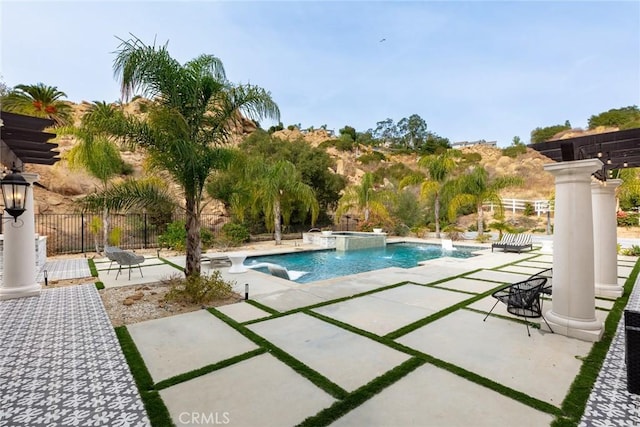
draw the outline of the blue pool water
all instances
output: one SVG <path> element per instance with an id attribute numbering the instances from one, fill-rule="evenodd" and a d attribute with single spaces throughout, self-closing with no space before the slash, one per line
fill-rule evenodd
<path id="1" fill-rule="evenodd" d="M 249 266 L 260 263 L 271 263 L 281 265 L 291 271 L 303 271 L 308 272 L 295 281 L 299 283 L 305 283 L 369 271 L 391 267 L 397 267 L 408 268 L 417 266 L 419 262 L 444 256 L 459 258 L 467 258 L 473 256 L 472 252 L 477 249 L 459 247 L 454 251 L 443 251 L 439 245 L 404 243 L 394 243 L 382 248 L 376 248 L 348 251 L 323 250 L 254 257 L 250 257 L 245 260 L 244 265 Z M 261 267 L 255 269 L 269 274 L 266 267 Z"/>

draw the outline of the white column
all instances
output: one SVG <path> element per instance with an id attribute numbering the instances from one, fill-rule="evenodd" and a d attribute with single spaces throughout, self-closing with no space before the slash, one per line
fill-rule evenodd
<path id="1" fill-rule="evenodd" d="M 591 174 L 602 167 L 602 162 L 597 159 L 583 160 L 548 164 L 543 167 L 554 176 L 556 189 L 553 254 L 553 289 L 552 308 L 544 315 L 555 333 L 590 341 L 599 341 L 603 332 L 603 324 L 595 318 L 594 252 L 592 204 L 591 189 Z"/>
<path id="2" fill-rule="evenodd" d="M 594 262 L 595 294 L 599 296 L 619 298 L 623 295 L 623 286 L 618 284 L 617 273 L 617 230 L 615 189 L 621 185 L 622 180 L 616 179 L 603 182 L 592 182 L 591 186 L 593 205 L 594 237 Z"/>
<path id="3" fill-rule="evenodd" d="M 37 281 L 35 239 L 35 225 L 33 191 L 33 183 L 39 179 L 39 175 L 30 173 L 20 173 L 31 185 L 27 191 L 25 203 L 25 211 L 16 221 L 3 210 L 3 218 L 4 243 L 3 256 L 3 279 L 0 288 L 0 300 L 39 295 L 42 286 Z"/>

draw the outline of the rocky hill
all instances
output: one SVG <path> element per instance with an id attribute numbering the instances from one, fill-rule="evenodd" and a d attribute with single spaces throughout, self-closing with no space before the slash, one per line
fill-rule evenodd
<path id="1" fill-rule="evenodd" d="M 69 136 L 60 136 L 54 142 L 58 143 L 63 160 L 52 166 L 27 165 L 25 169 L 39 174 L 41 187 L 35 187 L 36 213 L 73 213 L 77 208 L 76 200 L 99 189 L 101 183 L 82 170 L 70 170 L 67 162 L 64 158 L 65 154 L 76 142 L 74 138 Z M 523 178 L 527 184 L 522 188 L 505 190 L 502 197 L 532 200 L 548 198 L 552 196 L 554 187 L 552 176 L 543 170 L 543 164 L 552 161 L 528 148 L 526 153 L 514 158 L 503 156 L 501 149 L 485 146 L 473 146 L 462 149 L 466 153 L 478 153 L 481 157 L 480 163 L 493 175 L 517 175 Z M 337 162 L 334 172 L 346 176 L 349 183 L 358 183 L 363 175 L 368 169 L 357 161 L 357 156 L 364 153 L 343 152 L 331 147 L 326 150 Z M 303 133 L 296 129 L 292 130 L 287 129 L 274 133 L 277 137 L 290 140 L 302 139 L 316 147 L 326 140 L 333 138 L 327 131 L 321 129 Z M 133 152 L 123 151 L 122 156 L 127 163 L 133 166 L 133 177 L 140 177 L 144 175 L 144 153 L 140 151 Z M 386 153 L 387 159 L 384 163 L 400 162 L 411 168 L 417 168 L 418 157 L 414 155 L 394 155 Z M 244 119 L 236 132 L 235 142 L 256 129 L 252 121 Z M 143 100 L 137 100 L 124 107 L 130 112 L 144 115 Z M 77 123 L 88 107 L 89 103 L 74 104 L 74 116 Z M 212 203 L 209 208 L 210 213 L 222 213 L 220 204 Z M 174 185 L 174 190 L 178 193 L 178 187 Z"/>

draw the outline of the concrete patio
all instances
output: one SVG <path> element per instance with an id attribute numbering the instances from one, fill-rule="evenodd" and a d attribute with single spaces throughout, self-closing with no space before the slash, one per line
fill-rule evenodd
<path id="1" fill-rule="evenodd" d="M 222 268 L 223 277 L 236 282 L 235 289 L 243 295 L 245 282 L 250 284 L 250 301 L 126 326 L 155 384 L 161 383 L 159 393 L 175 425 L 224 424 L 235 426 L 287 426 L 296 424 L 350 426 L 464 426 L 551 425 L 592 343 L 532 328 L 530 338 L 524 325 L 499 304 L 486 322 L 481 321 L 496 300 L 483 294 L 551 266 L 551 257 L 535 251 L 521 254 L 484 251 L 470 259 L 441 258 L 410 269 L 393 268 L 301 285 L 251 270 L 235 275 Z M 580 425 L 640 425 L 640 396 L 625 393 L 620 372 L 620 352 L 625 350 L 620 327 L 604 366 Z M 107 287 L 147 283 L 180 270 L 151 256 L 142 266 L 143 277 L 136 268 L 129 281 L 125 272 L 115 281 L 115 271 L 107 272 L 108 263 L 96 262 L 100 279 Z M 19 357 L 6 353 L 5 344 L 22 326 L 2 329 L 0 384 L 5 383 L 6 376 L 29 370 Z M 21 422 L 13 403 L 0 414 L 0 425 L 35 425 Z M 618 257 L 619 281 L 628 277 L 637 258 Z M 0 324 L 7 325 L 7 305 L 31 304 L 35 297 L 0 303 Z M 605 320 L 615 301 L 597 297 L 597 318 Z M 110 328 L 103 310 L 93 309 L 96 322 Z M 179 267 L 184 266 L 184 256 L 168 259 Z M 128 425 L 145 425 L 149 419 L 142 418 Z M 65 336 L 64 327 L 47 333 Z M 130 392 L 138 394 L 132 382 L 127 382 Z M 376 390 L 364 399 L 362 390 Z M 28 402 L 36 402 L 39 395 L 32 394 Z M 321 418 L 332 411 L 340 416 Z M 61 291 L 53 288 L 42 295 Z M 46 392 L 47 384 L 37 383 Z M 102 394 L 96 389 L 94 399 Z"/>

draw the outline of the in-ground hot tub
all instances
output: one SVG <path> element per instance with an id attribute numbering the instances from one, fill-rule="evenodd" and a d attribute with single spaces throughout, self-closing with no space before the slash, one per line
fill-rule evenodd
<path id="1" fill-rule="evenodd" d="M 340 251 L 344 251 L 380 247 L 386 246 L 386 233 L 352 232 L 345 231 L 341 232 L 332 232 L 329 236 L 325 233 L 311 232 L 303 233 L 303 242 L 320 246 L 326 248 L 334 248 Z"/>

